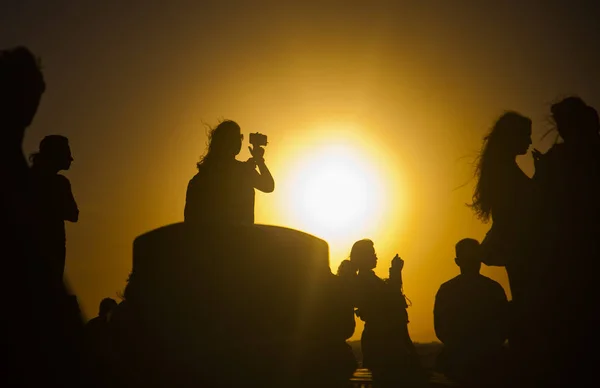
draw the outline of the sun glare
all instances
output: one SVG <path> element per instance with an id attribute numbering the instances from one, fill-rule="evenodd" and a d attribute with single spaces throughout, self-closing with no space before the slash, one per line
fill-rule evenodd
<path id="1" fill-rule="evenodd" d="M 383 215 L 385 209 L 384 190 L 381 185 L 382 181 L 377 171 L 364 155 L 356 148 L 349 145 L 327 145 L 312 151 L 308 162 L 304 161 L 297 169 L 290 187 L 294 216 L 302 229 L 325 239 L 331 244 L 348 243 L 353 239 L 367 237 L 364 233 L 372 233 Z"/>

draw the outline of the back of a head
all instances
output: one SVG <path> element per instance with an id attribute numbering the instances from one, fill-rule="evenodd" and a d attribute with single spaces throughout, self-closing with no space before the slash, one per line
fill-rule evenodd
<path id="1" fill-rule="evenodd" d="M 110 313 L 113 309 L 117 307 L 117 303 L 114 299 L 110 298 L 104 298 L 101 302 L 99 308 L 99 316 L 105 316 Z"/>
<path id="2" fill-rule="evenodd" d="M 37 110 L 41 96 L 45 90 L 45 84 L 38 60 L 26 47 L 19 46 L 15 48 L 0 51 L 0 114 L 3 116 L 1 120 L 10 120 L 12 124 L 26 127 L 31 124 L 34 115 Z"/>
<path id="3" fill-rule="evenodd" d="M 594 115 L 598 116 L 594 109 L 590 107 L 580 98 L 575 96 L 570 96 L 552 105 L 551 108 L 552 118 L 560 135 L 565 142 L 569 142 L 573 140 L 581 139 L 598 132 L 596 131 L 587 131 L 590 127 L 590 123 L 593 123 Z"/>
<path id="4" fill-rule="evenodd" d="M 480 252 L 480 245 L 478 241 L 474 239 L 470 238 L 466 238 L 459 241 L 455 246 L 456 262 L 462 270 L 469 272 L 479 271 L 481 265 Z"/>

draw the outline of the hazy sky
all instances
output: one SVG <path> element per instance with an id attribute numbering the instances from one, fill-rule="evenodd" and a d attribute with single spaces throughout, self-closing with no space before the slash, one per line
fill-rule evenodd
<path id="1" fill-rule="evenodd" d="M 57 133 L 69 136 L 75 161 L 68 175 L 81 211 L 79 224 L 68 225 L 67 275 L 89 317 L 95 314 L 100 299 L 122 290 L 131 267 L 132 239 L 156 227 L 182 220 L 186 185 L 206 144 L 204 123 L 216 124 L 221 117 L 235 119 L 246 133 L 259 131 L 269 135 L 266 159 L 276 179 L 276 191 L 271 195 L 257 194 L 256 222 L 296 227 L 330 240 L 332 270 L 348 255 L 352 242 L 361 237 L 373 238 L 380 258 L 377 273 L 386 277 L 390 260 L 397 251 L 405 260 L 405 291 L 414 304 L 409 310 L 411 334 L 416 341 L 435 340 L 432 322 L 433 298 L 440 284 L 459 273 L 453 262 L 455 242 L 464 237 L 482 238 L 490 225 L 482 225 L 465 205 L 471 199 L 473 162 L 484 134 L 504 109 L 515 109 L 534 119 L 534 146 L 545 152 L 554 137 L 539 141 L 548 128 L 548 105 L 567 94 L 578 94 L 592 105 L 600 106 L 599 49 L 600 15 L 592 1 L 498 1 L 383 1 L 337 2 L 319 1 L 235 2 L 165 1 L 3 0 L 0 13 L 0 47 L 25 44 L 41 56 L 48 87 L 38 115 L 26 138 L 26 152 L 33 152 L 44 135 Z M 338 229 L 326 229 L 300 209 L 297 192 L 325 158 L 330 146 L 347 145 L 366 175 L 381 188 L 375 197 L 368 197 L 367 217 Z M 483 273 L 501 282 L 509 292 L 504 270 L 484 268 Z M 532 172 L 529 154 L 521 159 L 523 169 Z"/>

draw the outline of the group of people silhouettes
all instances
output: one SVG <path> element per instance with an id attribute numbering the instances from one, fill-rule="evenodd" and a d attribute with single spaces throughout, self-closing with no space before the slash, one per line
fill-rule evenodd
<path id="1" fill-rule="evenodd" d="M 535 172 L 531 179 L 516 164 L 516 156 L 526 154 L 531 143 L 532 120 L 516 112 L 508 112 L 501 116 L 485 139 L 477 168 L 478 179 L 473 198 L 472 208 L 483 221 L 493 220 L 492 226 L 482 243 L 482 260 L 485 264 L 506 267 L 512 294 L 509 340 L 520 376 L 529 376 L 529 381 L 564 384 L 592 373 L 591 365 L 586 357 L 582 357 L 594 342 L 594 329 L 599 321 L 593 307 L 598 295 L 594 284 L 599 248 L 598 240 L 600 207 L 598 178 L 600 171 L 600 123 L 597 111 L 578 97 L 569 97 L 551 106 L 551 117 L 558 136 L 564 141 L 555 143 L 545 154 L 533 149 Z"/>
<path id="2" fill-rule="evenodd" d="M 554 386 L 587 379 L 593 372 L 592 358 L 585 355 L 596 345 L 595 330 L 598 326 L 596 274 L 600 250 L 599 228 L 600 218 L 600 122 L 597 111 L 579 98 L 569 97 L 551 106 L 551 115 L 561 141 L 545 153 L 533 150 L 535 173 L 530 179 L 518 166 L 516 157 L 527 153 L 532 142 L 532 120 L 516 112 L 508 112 L 500 117 L 484 140 L 476 171 L 477 180 L 471 208 L 482 221 L 494 220 L 483 242 L 467 238 L 456 243 L 456 262 L 461 274 L 440 286 L 434 305 L 435 332 L 445 348 L 438 358 L 438 369 L 451 379 L 465 385 L 524 384 L 535 386 Z M 114 359 L 113 355 L 89 356 L 86 347 L 111 353 L 109 328 L 115 315 L 122 324 L 127 318 L 122 309 L 128 299 L 120 303 L 108 298 L 102 301 L 98 317 L 84 324 L 75 298 L 63 281 L 66 252 L 65 221 L 77 222 L 80 214 L 68 179 L 58 173 L 69 168 L 73 159 L 67 138 L 54 134 L 43 139 L 29 166 L 23 154 L 22 144 L 26 129 L 31 125 L 46 86 L 37 58 L 25 47 L 0 51 L 0 122 L 3 138 L 0 155 L 4 176 L 2 188 L 2 240 L 5 280 L 1 282 L 7 305 L 2 323 L 2 346 L 7 357 L 0 367 L 0 377 L 6 386 L 115 386 L 114 371 L 109 378 L 99 378 L 107 369 L 123 367 L 109 363 L 90 367 L 90 361 Z M 397 255 L 392 261 L 387 280 L 374 274 L 377 258 L 373 240 L 359 240 L 337 270 L 335 300 L 343 314 L 339 336 L 343 342 L 353 334 L 355 315 L 365 322 L 362 338 L 363 366 L 371 370 L 375 386 L 416 386 L 427 382 L 408 329 L 408 302 L 403 290 L 402 271 L 405 262 Z M 255 189 L 269 194 L 275 188 L 274 180 L 265 163 L 263 145 L 249 147 L 252 157 L 244 162 L 236 160 L 244 140 L 239 124 L 227 119 L 210 131 L 208 151 L 197 165 L 198 172 L 188 183 L 184 216 L 185 224 L 254 225 Z M 510 303 L 501 285 L 480 274 L 481 264 L 506 267 L 512 296 Z M 348 363 L 355 369 L 355 360 L 350 355 Z"/>

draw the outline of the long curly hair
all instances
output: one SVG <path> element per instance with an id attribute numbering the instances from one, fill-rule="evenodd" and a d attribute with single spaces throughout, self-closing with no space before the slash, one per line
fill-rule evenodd
<path id="1" fill-rule="evenodd" d="M 531 126 L 531 119 L 513 111 L 508 111 L 503 114 L 495 123 L 491 130 L 484 138 L 480 153 L 478 157 L 474 175 L 477 180 L 470 206 L 476 214 L 478 218 L 485 222 L 489 221 L 492 212 L 494 195 L 497 190 L 497 170 L 502 164 L 508 149 L 519 131 L 526 126 Z"/>

